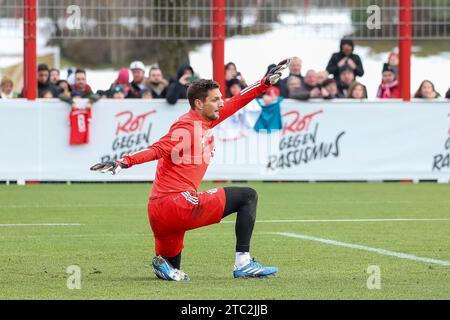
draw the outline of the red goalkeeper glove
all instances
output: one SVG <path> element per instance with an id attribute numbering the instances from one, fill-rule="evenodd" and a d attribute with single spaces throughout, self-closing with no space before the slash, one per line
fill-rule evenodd
<path id="1" fill-rule="evenodd" d="M 290 63 L 292 62 L 292 58 L 288 58 L 280 62 L 268 72 L 263 82 L 267 85 L 274 85 L 278 82 L 282 75 L 282 73 L 285 69 L 289 67 Z"/>
<path id="2" fill-rule="evenodd" d="M 121 171 L 122 169 L 130 167 L 126 160 L 122 159 L 115 161 L 108 161 L 100 163 L 98 163 L 94 165 L 89 169 L 92 171 L 99 171 L 102 173 L 110 172 L 113 176 L 114 175 Z"/>

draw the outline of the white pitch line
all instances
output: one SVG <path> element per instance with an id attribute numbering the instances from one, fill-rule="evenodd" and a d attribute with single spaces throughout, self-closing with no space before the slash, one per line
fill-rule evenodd
<path id="1" fill-rule="evenodd" d="M 374 252 L 378 254 L 416 261 L 424 262 L 446 266 L 450 266 L 450 262 L 446 261 L 429 258 L 420 257 L 404 253 L 398 252 L 361 245 L 342 242 L 329 239 L 320 238 L 301 234 L 288 233 L 280 232 L 276 232 L 271 234 L 279 235 L 289 237 L 301 239 L 305 240 L 321 242 L 322 243 L 337 246 L 345 247 L 365 251 Z"/>
<path id="2" fill-rule="evenodd" d="M 21 227 L 46 226 L 80 226 L 83 224 L 77 223 L 43 223 L 37 224 L 38 223 L 34 224 L 0 224 L 0 227 Z"/>
<path id="3" fill-rule="evenodd" d="M 283 220 L 257 220 L 256 223 L 307 223 L 311 222 L 315 223 L 320 222 L 398 222 L 421 221 L 450 221 L 450 218 L 390 218 L 392 219 L 386 218 L 369 218 L 365 219 L 318 219 L 288 220 L 289 219 Z M 235 223 L 235 221 L 223 221 L 220 223 Z"/>
<path id="4" fill-rule="evenodd" d="M 103 207 L 119 208 L 126 207 L 146 207 L 146 205 L 128 204 L 57 204 L 53 205 L 37 204 L 24 205 L 20 204 L 12 204 L 10 205 L 4 205 L 0 206 L 0 209 L 6 208 L 10 209 L 11 208 L 15 209 L 32 208 L 89 208 L 94 207 L 92 208 Z"/>

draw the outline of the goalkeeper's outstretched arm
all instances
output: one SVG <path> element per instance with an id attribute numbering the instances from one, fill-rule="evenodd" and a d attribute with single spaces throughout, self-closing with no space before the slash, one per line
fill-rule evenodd
<path id="1" fill-rule="evenodd" d="M 242 108 L 246 105 L 251 101 L 262 94 L 266 89 L 272 85 L 274 85 L 278 82 L 282 75 L 283 70 L 289 67 L 292 60 L 291 57 L 280 62 L 268 72 L 264 78 L 257 82 L 245 88 L 237 95 L 226 101 L 223 108 L 220 112 L 219 119 L 211 122 L 211 127 L 214 127 L 232 115 L 237 111 Z"/>
<path id="2" fill-rule="evenodd" d="M 181 129 L 189 130 L 190 129 L 183 124 L 177 123 L 171 127 L 169 132 L 159 140 L 146 149 L 142 150 L 126 155 L 120 159 L 115 161 L 109 161 L 93 165 L 89 170 L 105 173 L 109 172 L 114 175 L 121 171 L 123 169 L 129 168 L 135 165 L 156 160 L 171 154 L 175 147 L 180 148 L 180 135 L 174 134 L 174 130 Z M 181 144 L 186 143 L 182 139 Z"/>
<path id="3" fill-rule="evenodd" d="M 180 145 L 179 136 L 173 134 L 175 129 L 187 129 L 189 133 L 189 128 L 182 128 L 187 125 L 177 121 L 170 129 L 169 132 L 158 141 L 146 149 L 133 153 L 129 154 L 118 160 L 114 161 L 109 161 L 93 165 L 90 170 L 104 173 L 108 172 L 114 175 L 124 168 L 129 168 L 134 165 L 156 160 L 171 154 L 174 148 Z M 224 108 L 221 110 L 219 119 L 211 123 L 212 128 L 233 114 L 238 110 L 243 107 L 262 93 L 271 85 L 276 84 L 281 77 L 283 70 L 289 67 L 292 59 L 286 59 L 270 70 L 262 80 L 246 88 L 237 96 L 226 102 Z M 182 144 L 190 142 L 182 140 Z"/>

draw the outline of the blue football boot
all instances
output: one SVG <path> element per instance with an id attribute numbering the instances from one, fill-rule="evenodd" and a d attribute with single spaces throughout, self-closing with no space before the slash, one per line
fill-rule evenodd
<path id="1" fill-rule="evenodd" d="M 170 263 L 160 256 L 157 256 L 153 258 L 152 262 L 152 266 L 154 269 L 156 276 L 160 279 L 170 281 L 189 281 L 190 279 L 188 275 L 182 271 L 172 267 Z"/>
<path id="2" fill-rule="evenodd" d="M 246 265 L 239 268 L 235 268 L 234 273 L 233 271 L 234 278 L 239 278 L 262 277 L 266 277 L 272 275 L 274 275 L 277 271 L 278 273 L 278 268 L 274 267 L 267 267 L 263 266 L 257 262 L 253 257 L 251 261 L 251 262 Z"/>

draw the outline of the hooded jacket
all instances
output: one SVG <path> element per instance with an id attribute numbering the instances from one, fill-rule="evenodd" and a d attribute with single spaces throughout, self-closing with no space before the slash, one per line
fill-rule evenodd
<path id="1" fill-rule="evenodd" d="M 360 77 L 364 75 L 364 71 L 363 67 L 362 62 L 359 56 L 353 53 L 354 45 L 353 40 L 347 38 L 343 38 L 340 43 L 340 51 L 333 54 L 326 68 L 327 71 L 334 76 L 334 79 L 339 79 L 339 69 L 338 65 L 339 61 L 343 59 L 346 55 L 344 54 L 342 49 L 344 44 L 349 44 L 352 48 L 352 53 L 347 57 L 353 60 L 356 65 L 356 69 L 352 71 L 354 71 L 355 77 L 360 75 Z"/>
<path id="2" fill-rule="evenodd" d="M 177 100 L 180 99 L 186 99 L 187 97 L 187 86 L 182 85 L 179 81 L 179 80 L 183 75 L 186 70 L 191 70 L 194 75 L 194 71 L 193 69 L 190 65 L 186 64 L 181 64 L 178 69 L 177 72 L 176 79 L 171 79 L 167 92 L 166 99 L 169 104 L 176 104 Z"/>

